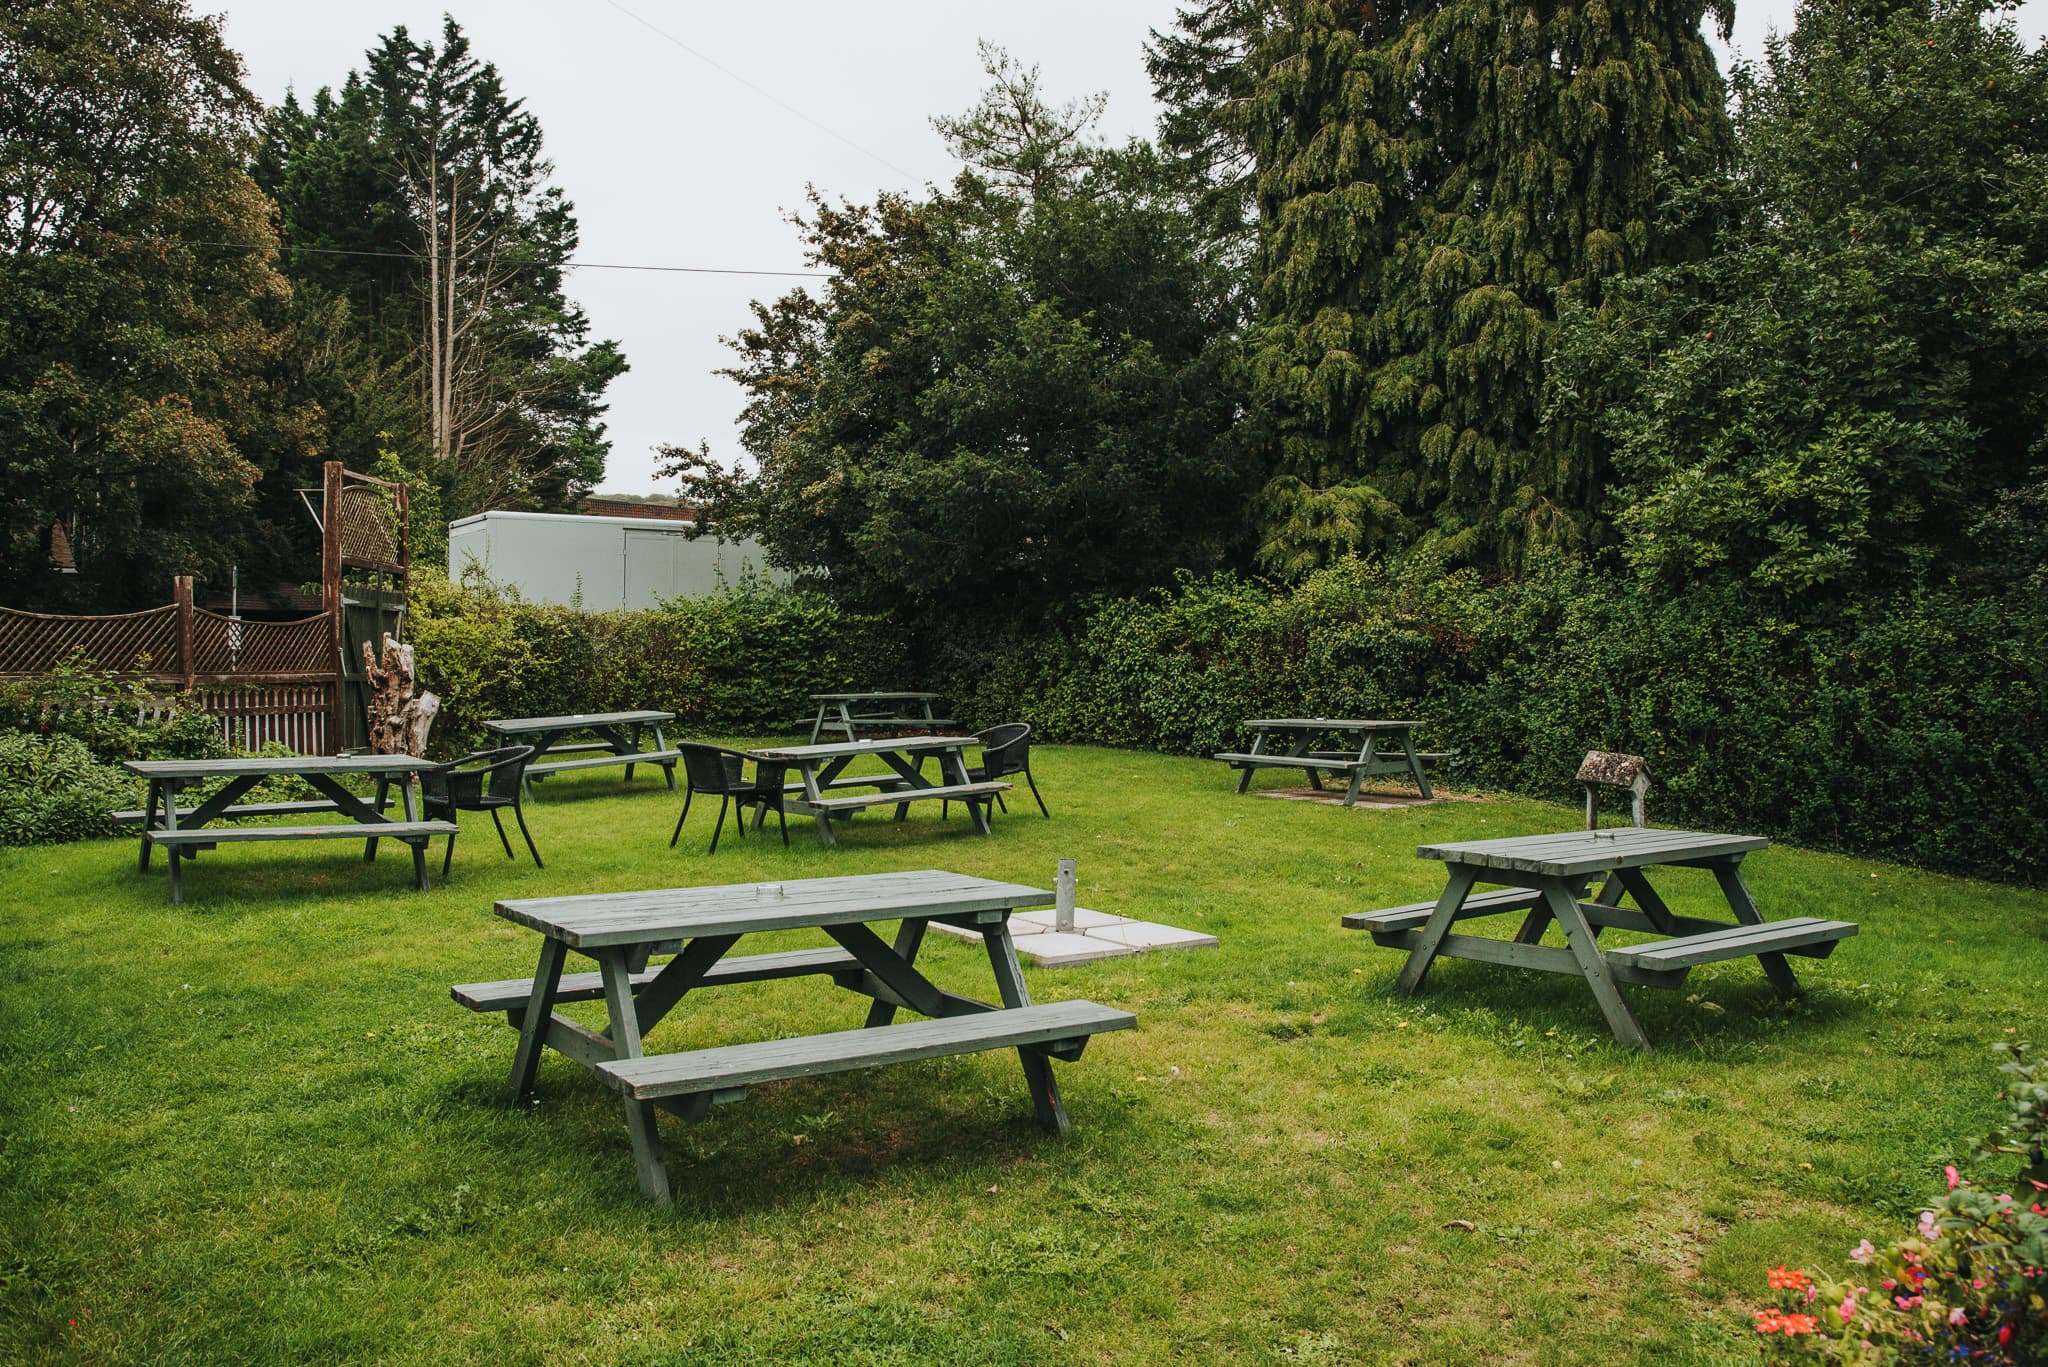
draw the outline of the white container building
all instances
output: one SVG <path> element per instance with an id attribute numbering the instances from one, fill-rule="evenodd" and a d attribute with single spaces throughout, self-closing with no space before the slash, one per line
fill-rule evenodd
<path id="1" fill-rule="evenodd" d="M 666 598 L 707 596 L 752 574 L 784 582 L 788 576 L 767 567 L 765 551 L 756 540 L 727 541 L 708 534 L 694 541 L 685 536 L 689 523 L 636 517 L 491 511 L 449 523 L 449 576 L 458 579 L 475 567 L 493 582 L 516 589 L 525 601 L 576 607 L 591 611 L 651 608 Z"/>

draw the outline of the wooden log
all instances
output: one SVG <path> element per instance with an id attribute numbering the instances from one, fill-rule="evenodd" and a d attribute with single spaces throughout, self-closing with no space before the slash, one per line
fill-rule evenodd
<path id="1" fill-rule="evenodd" d="M 411 646 L 400 643 L 387 633 L 383 636 L 381 657 L 366 640 L 363 644 L 366 682 L 371 686 L 367 707 L 369 740 L 372 753 L 423 756 L 430 728 L 439 706 L 438 696 L 428 691 L 415 695 L 415 657 Z"/>

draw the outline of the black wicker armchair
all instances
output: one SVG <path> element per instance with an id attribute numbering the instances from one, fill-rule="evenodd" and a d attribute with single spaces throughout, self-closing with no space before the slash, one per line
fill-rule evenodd
<path id="1" fill-rule="evenodd" d="M 430 819 L 456 820 L 459 811 L 489 811 L 509 860 L 515 857 L 499 813 L 510 807 L 536 866 L 544 867 L 524 820 L 521 800 L 525 769 L 534 753 L 532 746 L 515 746 L 472 754 L 421 773 L 423 815 Z M 456 837 L 449 836 L 442 872 L 446 877 Z"/>
<path id="2" fill-rule="evenodd" d="M 1017 774 L 1023 775 L 1043 815 L 1050 816 L 1030 770 L 1030 748 L 1033 728 L 1027 723 L 1009 723 L 974 733 L 983 750 L 981 764 L 967 768 L 969 782 L 984 782 Z M 1002 810 L 1008 811 L 1000 792 L 995 798 Z M 949 804 L 942 803 L 942 820 Z"/>
<path id="3" fill-rule="evenodd" d="M 754 777 L 750 782 L 744 775 L 744 767 L 753 758 L 745 753 L 699 743 L 684 743 L 678 746 L 687 778 L 683 807 L 670 841 L 672 849 L 677 843 L 694 794 L 720 795 L 721 806 L 708 853 L 716 851 L 729 807 L 737 803 L 739 810 L 738 829 L 744 837 L 748 808 L 757 808 L 756 830 L 765 822 L 765 814 L 771 810 L 777 814 L 784 846 L 789 845 L 784 802 L 785 765 L 756 760 Z"/>

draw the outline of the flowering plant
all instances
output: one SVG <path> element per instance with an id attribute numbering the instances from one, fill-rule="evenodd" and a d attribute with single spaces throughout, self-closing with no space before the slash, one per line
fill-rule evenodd
<path id="1" fill-rule="evenodd" d="M 2027 1160 L 2018 1195 L 1991 1192 L 1966 1179 L 1953 1165 L 1945 1168 L 1947 1190 L 1938 1205 L 1921 1213 L 1914 1231 L 1879 1248 L 1866 1238 L 1849 1255 L 1850 1273 L 1838 1278 L 1781 1266 L 1768 1275 L 1775 1302 L 1755 1317 L 1768 1361 L 1864 1365 L 1928 1362 L 2019 1364 L 2048 1361 L 2048 1182 L 2038 1178 L 2038 1139 L 2048 1111 L 2048 1089 L 2038 1085 L 2048 1061 L 2025 1062 L 2019 1048 L 2007 1046 L 2015 1116 L 1976 1148 L 1983 1154 L 2021 1153 Z"/>

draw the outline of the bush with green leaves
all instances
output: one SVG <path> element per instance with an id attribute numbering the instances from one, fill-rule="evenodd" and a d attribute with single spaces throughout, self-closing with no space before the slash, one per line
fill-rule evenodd
<path id="1" fill-rule="evenodd" d="M 673 600 L 654 610 L 596 613 L 522 602 L 516 594 L 479 582 L 458 584 L 434 575 L 416 580 L 411 597 L 410 639 L 415 649 L 419 683 L 442 699 L 430 742 L 437 752 L 455 754 L 489 744 L 482 722 L 499 717 L 649 709 L 677 712 L 681 735 L 783 731 L 812 709 L 808 694 L 832 689 L 905 687 L 915 671 L 906 634 L 885 618 L 844 610 L 822 595 L 748 580 L 706 598 Z"/>
<path id="2" fill-rule="evenodd" d="M 180 707 L 175 693 L 162 686 L 103 671 L 81 653 L 74 653 L 41 676 L 0 681 L 0 727 L 36 734 L 65 736 L 83 743 L 98 760 L 112 762 L 131 759 L 214 758 L 227 754 L 220 723 L 197 709 Z"/>
<path id="3" fill-rule="evenodd" d="M 0 730 L 0 845 L 18 846 L 62 842 L 114 834 L 114 814 L 134 799 L 133 783 L 119 770 L 97 761 L 83 741 L 61 734 L 44 735 Z"/>
<path id="4" fill-rule="evenodd" d="M 1413 557 L 1395 570 L 1367 560 L 1342 561 L 1288 590 L 1233 576 L 1187 577 L 1171 592 L 1099 602 L 1060 632 L 953 634 L 931 646 L 925 686 L 946 690 L 955 716 L 973 724 L 1029 720 L 1045 738 L 1203 754 L 1239 747 L 1243 719 L 1263 715 L 1397 716 L 1421 719 L 1426 748 L 1455 751 L 1454 780 L 1566 800 L 1584 751 L 1607 748 L 1646 755 L 1653 775 L 1652 819 L 1781 835 L 1808 845 L 1865 851 L 1922 865 L 2032 880 L 2048 876 L 2048 612 L 2029 575 L 1856 599 L 1803 614 L 1769 610 L 1739 584 L 1671 589 L 1561 561 L 1537 565 L 1522 580 L 1490 581 Z"/>

